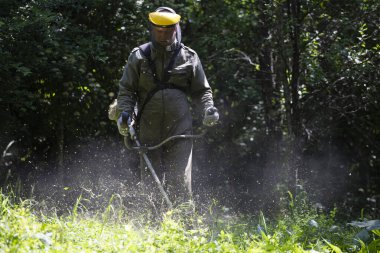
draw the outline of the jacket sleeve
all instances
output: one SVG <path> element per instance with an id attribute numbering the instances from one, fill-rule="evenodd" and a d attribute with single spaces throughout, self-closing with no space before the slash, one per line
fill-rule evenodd
<path id="1" fill-rule="evenodd" d="M 133 114 L 134 108 L 136 104 L 139 79 L 139 60 L 137 55 L 138 50 L 133 50 L 128 59 L 127 63 L 124 68 L 123 74 L 121 79 L 119 82 L 119 90 L 117 99 L 118 105 L 118 109 L 121 111 L 125 111 L 131 115 Z"/>
<path id="2" fill-rule="evenodd" d="M 193 101 L 195 105 L 199 106 L 203 113 L 208 107 L 214 106 L 213 100 L 212 91 L 204 72 L 202 65 L 198 56 L 194 51 L 193 60 L 193 74 L 190 87 L 191 95 Z"/>

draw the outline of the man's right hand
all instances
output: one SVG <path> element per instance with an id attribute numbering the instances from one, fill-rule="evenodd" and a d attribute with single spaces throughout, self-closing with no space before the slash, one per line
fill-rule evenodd
<path id="1" fill-rule="evenodd" d="M 123 111 L 120 115 L 120 116 L 117 121 L 117 124 L 119 132 L 121 135 L 126 136 L 129 134 L 128 121 L 129 123 L 130 118 L 129 114 L 127 112 Z"/>

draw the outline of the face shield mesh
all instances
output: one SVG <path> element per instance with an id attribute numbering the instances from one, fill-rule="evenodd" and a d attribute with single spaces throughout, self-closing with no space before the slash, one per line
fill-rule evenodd
<path id="1" fill-rule="evenodd" d="M 182 34 L 180 26 L 178 21 L 178 23 L 175 26 L 176 35 L 176 39 L 179 45 L 182 41 Z M 166 7 L 160 7 L 156 9 L 155 12 L 167 12 L 171 13 L 176 14 L 176 13 L 172 8 Z M 149 26 L 150 36 L 152 41 L 154 42 L 154 39 L 152 33 L 152 25 L 150 22 Z"/>

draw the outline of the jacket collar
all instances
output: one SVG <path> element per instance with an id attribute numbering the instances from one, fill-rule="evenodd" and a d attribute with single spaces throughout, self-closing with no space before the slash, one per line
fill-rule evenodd
<path id="1" fill-rule="evenodd" d="M 176 39 L 171 45 L 164 47 L 156 42 L 154 41 L 152 41 L 152 47 L 153 51 L 158 52 L 171 52 L 177 49 L 180 45 L 180 44 Z"/>

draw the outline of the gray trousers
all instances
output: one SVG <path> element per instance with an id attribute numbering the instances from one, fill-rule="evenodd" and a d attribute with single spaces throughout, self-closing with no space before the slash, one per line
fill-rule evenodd
<path id="1" fill-rule="evenodd" d="M 192 133 L 192 119 L 189 105 L 186 94 L 177 89 L 164 89 L 156 93 L 146 105 L 141 117 L 139 124 L 139 137 L 142 144 L 149 146 L 156 145 L 167 138 L 176 135 Z M 191 194 L 191 181 L 192 153 L 193 143 L 191 139 L 177 139 L 169 142 L 164 145 L 159 149 L 147 152 L 147 155 L 160 180 L 164 184 L 164 188 L 173 204 L 190 200 Z M 148 190 L 159 193 L 157 186 L 144 163 L 142 167 L 142 181 L 149 187 Z"/>

